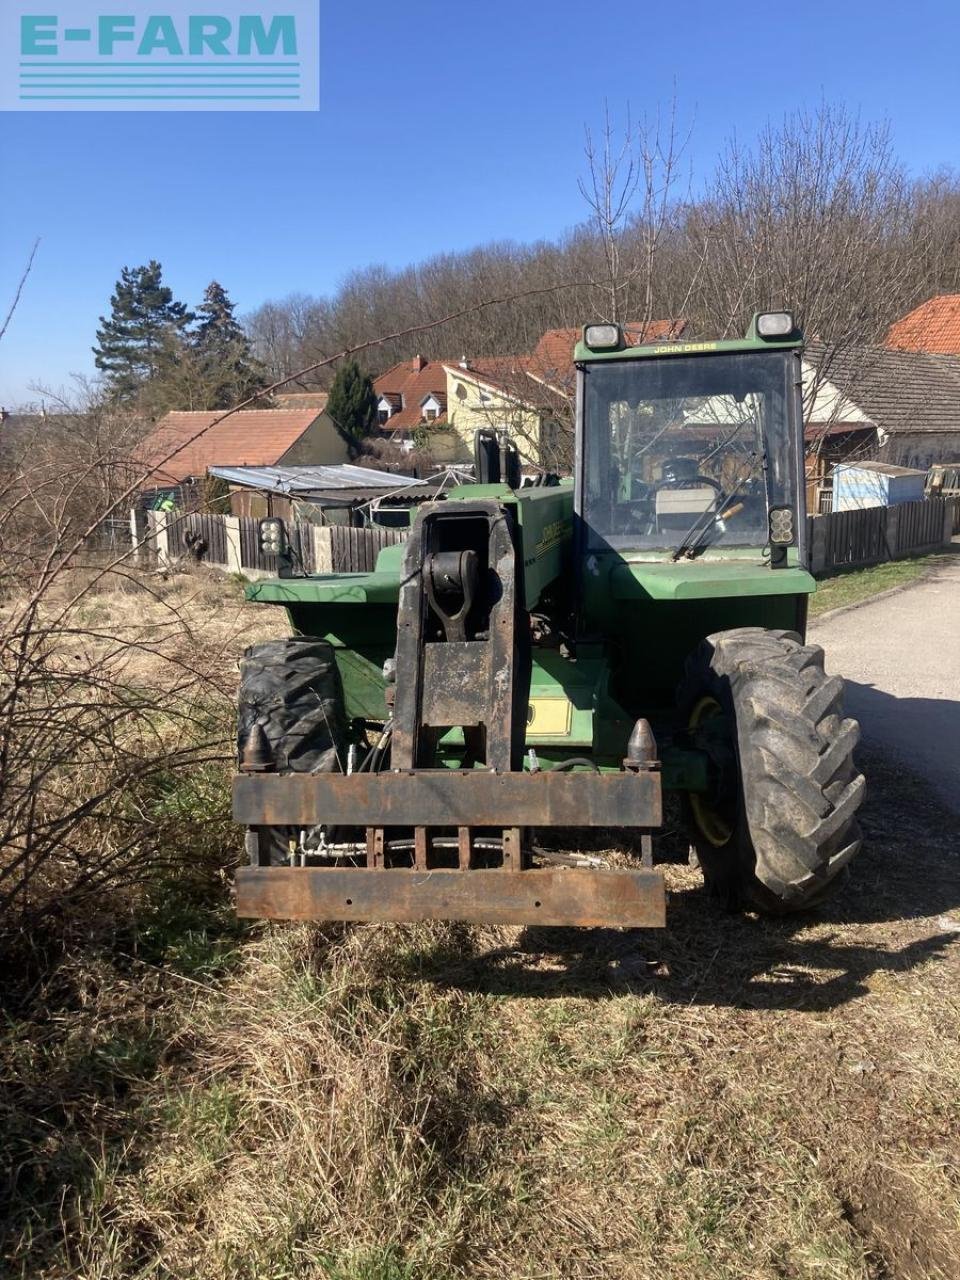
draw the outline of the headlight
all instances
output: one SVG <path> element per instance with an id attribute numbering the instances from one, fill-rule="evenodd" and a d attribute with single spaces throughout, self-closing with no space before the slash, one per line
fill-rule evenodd
<path id="1" fill-rule="evenodd" d="M 286 534 L 284 522 L 279 518 L 271 517 L 259 521 L 259 539 L 261 551 L 264 555 L 277 556 L 284 554 L 286 547 Z"/>
<path id="2" fill-rule="evenodd" d="M 757 318 L 757 335 L 764 338 L 787 337 L 795 331 L 795 323 L 792 313 L 786 312 L 760 313 Z"/>
<path id="3" fill-rule="evenodd" d="M 584 326 L 584 344 L 591 349 L 618 349 L 621 345 L 621 331 L 619 325 L 613 324 L 596 324 Z"/>
<path id="4" fill-rule="evenodd" d="M 789 546 L 795 541 L 794 516 L 792 509 L 788 507 L 772 507 L 769 513 L 769 541 L 776 546 Z"/>

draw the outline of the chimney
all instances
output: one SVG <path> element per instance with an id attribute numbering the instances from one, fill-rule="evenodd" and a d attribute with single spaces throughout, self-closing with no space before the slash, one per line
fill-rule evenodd
<path id="1" fill-rule="evenodd" d="M 427 363 L 425 359 L 422 355 L 418 354 L 412 359 L 412 368 L 414 373 L 418 373 L 421 372 Z"/>

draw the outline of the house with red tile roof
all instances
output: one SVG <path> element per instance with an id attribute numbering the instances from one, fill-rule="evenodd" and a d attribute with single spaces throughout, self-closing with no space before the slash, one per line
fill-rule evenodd
<path id="1" fill-rule="evenodd" d="M 527 464 L 567 474 L 573 463 L 573 406 L 576 378 L 573 353 L 581 334 L 580 327 L 545 331 L 530 354 L 466 359 L 447 365 L 447 418 L 467 456 L 472 457 L 473 439 L 477 428 L 493 428 L 511 435 Z M 631 345 L 679 339 L 687 325 L 683 319 L 624 325 L 627 340 Z"/>
<path id="2" fill-rule="evenodd" d="M 891 326 L 885 340 L 885 345 L 896 350 L 920 352 L 935 354 L 960 355 L 960 294 L 943 294 L 932 297 Z"/>
<path id="3" fill-rule="evenodd" d="M 527 371 L 530 376 L 572 398 L 575 390 L 574 348 L 581 335 L 580 327 L 549 330 L 544 333 L 528 358 Z M 679 340 L 688 326 L 685 319 L 662 319 L 622 326 L 629 345 Z"/>
<path id="4" fill-rule="evenodd" d="M 378 420 L 381 430 L 393 436 L 411 432 L 428 423 L 438 426 L 443 425 L 446 408 L 446 378 L 442 361 L 430 361 L 420 354 L 393 366 L 374 380 L 374 388 L 378 398 Z"/>
<path id="5" fill-rule="evenodd" d="M 460 461 L 458 442 L 449 429 L 447 414 L 447 378 L 444 361 L 427 359 L 420 354 L 391 367 L 373 381 L 378 400 L 377 407 L 379 429 L 385 437 L 407 448 L 413 448 L 415 434 L 429 433 L 429 451 L 436 461 Z"/>
<path id="6" fill-rule="evenodd" d="M 551 385 L 530 375 L 530 356 L 464 358 L 446 366 L 448 419 L 459 445 L 461 461 L 472 460 L 475 435 L 478 429 L 492 429 L 506 434 L 513 440 L 525 462 L 535 467 L 566 471 L 572 460 L 565 445 L 572 437 L 572 417 L 569 398 Z"/>
<path id="7" fill-rule="evenodd" d="M 137 460 L 146 470 L 142 490 L 174 490 L 202 484 L 211 466 L 268 466 L 282 463 L 325 465 L 349 462 L 348 444 L 326 412 L 318 412 L 317 406 L 306 408 L 274 409 L 240 411 L 219 422 L 221 411 L 169 412 L 139 445 Z"/>

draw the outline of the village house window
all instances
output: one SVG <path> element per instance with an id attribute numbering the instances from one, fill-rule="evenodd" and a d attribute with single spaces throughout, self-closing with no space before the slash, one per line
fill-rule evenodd
<path id="1" fill-rule="evenodd" d="M 430 393 L 421 400 L 421 407 L 423 420 L 428 421 L 433 421 L 437 419 L 441 410 L 441 401 L 434 393 Z"/>

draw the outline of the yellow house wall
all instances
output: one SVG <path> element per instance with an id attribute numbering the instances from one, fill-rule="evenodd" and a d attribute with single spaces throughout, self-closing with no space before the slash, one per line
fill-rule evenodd
<path id="1" fill-rule="evenodd" d="M 448 429 L 431 430 L 426 436 L 425 447 L 435 462 L 447 464 L 467 463 L 473 460 L 472 441 L 469 450 L 457 431 Z"/>
<path id="2" fill-rule="evenodd" d="M 525 408 L 509 398 L 476 383 L 457 371 L 447 368 L 447 417 L 452 429 L 460 439 L 469 459 L 472 459 L 475 433 L 479 428 L 501 428 L 507 430 L 513 438 L 522 457 L 533 464 L 537 464 L 540 435 L 540 416 L 537 411 Z M 481 400 L 481 393 L 489 397 L 485 402 Z"/>

